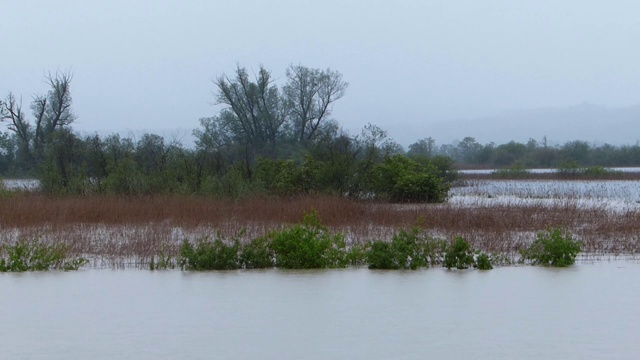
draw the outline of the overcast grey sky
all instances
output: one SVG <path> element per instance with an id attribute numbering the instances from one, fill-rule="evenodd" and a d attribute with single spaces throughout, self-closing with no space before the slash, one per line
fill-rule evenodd
<path id="1" fill-rule="evenodd" d="M 385 129 L 404 145 L 429 135 L 429 125 L 440 121 L 488 116 L 510 109 L 569 106 L 586 102 L 618 108 L 640 103 L 640 1 L 549 0 L 381 1 L 368 0 L 278 1 L 274 0 L 178 1 L 126 0 L 94 1 L 0 0 L 1 19 L 0 95 L 3 99 L 10 91 L 22 96 L 26 108 L 33 94 L 47 91 L 42 75 L 50 71 L 73 70 L 72 92 L 77 121 L 73 128 L 83 131 L 162 130 L 178 127 L 196 129 L 199 118 L 214 115 L 212 78 L 223 73 L 231 74 L 236 64 L 256 69 L 262 64 L 281 80 L 288 64 L 339 70 L 350 85 L 345 97 L 335 104 L 333 116 L 354 134 L 369 121 Z"/>

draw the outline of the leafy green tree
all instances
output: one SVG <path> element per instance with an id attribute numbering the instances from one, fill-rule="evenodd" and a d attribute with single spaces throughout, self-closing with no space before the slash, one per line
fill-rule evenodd
<path id="1" fill-rule="evenodd" d="M 422 165 L 402 155 L 398 155 L 386 158 L 383 162 L 375 167 L 372 178 L 373 183 L 372 189 L 377 197 L 386 198 L 395 202 L 442 202 L 446 200 L 451 185 L 441 176 L 439 170 L 433 165 Z"/>
<path id="2" fill-rule="evenodd" d="M 409 149 L 407 152 L 407 156 L 412 157 L 416 156 L 423 157 L 431 157 L 436 155 L 436 143 L 434 139 L 430 137 L 421 139 L 414 143 L 409 145 Z"/>
<path id="3" fill-rule="evenodd" d="M 85 143 L 68 129 L 61 129 L 52 134 L 43 152 L 45 157 L 44 162 L 39 169 L 39 174 L 40 186 L 43 191 L 51 193 L 67 193 L 82 194 L 91 191 L 89 179 L 86 172 L 85 151 Z"/>
<path id="4" fill-rule="evenodd" d="M 563 145 L 560 151 L 560 154 L 563 160 L 568 161 L 573 161 L 580 164 L 585 165 L 590 165 L 590 152 L 591 148 L 589 144 L 585 141 L 570 141 Z"/>
<path id="5" fill-rule="evenodd" d="M 461 161 L 465 163 L 472 164 L 476 163 L 483 148 L 482 145 L 477 142 L 475 138 L 471 137 L 466 137 L 458 143 L 458 152 Z"/>
<path id="6" fill-rule="evenodd" d="M 520 143 L 513 141 L 497 146 L 494 152 L 493 157 L 493 161 L 494 165 L 499 166 L 509 166 L 515 164 L 518 160 L 522 159 L 527 152 L 527 148 L 525 144 Z"/>

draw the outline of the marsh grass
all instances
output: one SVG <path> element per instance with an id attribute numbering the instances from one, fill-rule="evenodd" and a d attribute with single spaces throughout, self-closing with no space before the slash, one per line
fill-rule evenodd
<path id="1" fill-rule="evenodd" d="M 68 255 L 87 258 L 93 267 L 130 267 L 149 268 L 152 260 L 156 269 L 176 267 L 181 244 L 186 239 L 195 245 L 199 239 L 230 241 L 236 239 L 242 248 L 255 240 L 299 224 L 302 214 L 315 210 L 329 233 L 342 235 L 350 264 L 363 264 L 366 245 L 377 240 L 389 242 L 403 229 L 422 228 L 426 236 L 443 239 L 464 238 L 473 248 L 489 254 L 493 264 L 508 264 L 519 260 L 520 252 L 536 239 L 537 233 L 551 227 L 565 228 L 583 243 L 582 251 L 588 254 L 613 256 L 622 255 L 636 256 L 640 251 L 640 212 L 635 208 L 626 208 L 613 212 L 603 207 L 588 207 L 573 199 L 563 199 L 552 204 L 534 201 L 525 205 L 518 203 L 489 204 L 477 203 L 472 206 L 457 204 L 389 204 L 355 201 L 337 197 L 318 197 L 314 196 L 279 198 L 266 197 L 232 201 L 187 196 L 153 197 L 119 197 L 99 196 L 77 197 L 54 197 L 24 193 L 0 200 L 0 245 L 10 245 L 22 238 L 40 238 L 51 244 L 64 243 Z M 249 260 L 242 263 L 248 268 L 269 266 L 264 248 L 257 243 L 253 253 L 243 254 Z"/>

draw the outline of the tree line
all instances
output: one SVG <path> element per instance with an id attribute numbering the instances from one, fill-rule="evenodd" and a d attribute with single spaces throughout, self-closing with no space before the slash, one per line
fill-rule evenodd
<path id="1" fill-rule="evenodd" d="M 457 168 L 477 167 L 488 168 L 506 168 L 510 167 L 533 168 L 557 168 L 569 163 L 581 166 L 626 167 L 635 167 L 640 166 L 640 144 L 616 146 L 608 144 L 599 145 L 591 144 L 586 141 L 576 140 L 567 142 L 561 145 L 549 145 L 545 137 L 540 141 L 530 139 L 525 143 L 513 141 L 498 145 L 492 142 L 483 145 L 479 143 L 472 137 L 465 137 L 462 141 L 452 144 L 445 144 L 437 146 L 435 140 L 431 138 L 422 139 L 410 145 L 406 155 L 441 156 L 447 156 L 454 160 Z"/>
<path id="2" fill-rule="evenodd" d="M 410 156 L 379 127 L 367 124 L 358 135 L 347 134 L 331 116 L 333 103 L 343 97 L 348 86 L 338 71 L 306 68 L 300 65 L 290 65 L 286 71 L 286 82 L 281 86 L 277 85 L 268 70 L 262 67 L 254 75 L 239 65 L 231 76 L 223 75 L 214 80 L 216 102 L 224 107 L 215 116 L 200 119 L 200 126 L 194 130 L 195 147 L 189 148 L 154 134 L 144 134 L 138 139 L 122 137 L 118 134 L 81 136 L 71 128 L 75 119 L 70 88 L 72 75 L 68 73 L 51 74 L 46 77 L 49 90 L 46 94 L 35 96 L 31 103 L 31 121 L 26 115 L 21 103 L 12 92 L 0 104 L 0 119 L 8 125 L 8 130 L 0 134 L 0 175 L 34 176 L 40 180 L 41 190 L 51 193 L 70 194 L 187 194 L 238 197 L 256 195 L 292 195 L 316 193 L 395 201 L 441 202 L 445 199 L 455 174 L 452 161 L 448 157 L 414 154 Z"/>
<path id="3" fill-rule="evenodd" d="M 213 80 L 216 103 L 224 107 L 214 116 L 200 119 L 200 126 L 193 131 L 196 146 L 188 148 L 179 143 L 154 134 L 145 134 L 136 139 L 122 137 L 118 134 L 81 136 L 71 128 L 76 117 L 72 108 L 71 86 L 72 74 L 59 72 L 45 76 L 48 93 L 34 96 L 29 107 L 32 116 L 27 116 L 21 101 L 12 93 L 0 101 L 0 118 L 7 126 L 7 131 L 0 132 L 0 176 L 35 177 L 40 180 L 42 190 L 51 193 L 82 194 L 98 193 L 131 195 L 171 193 L 237 197 L 264 194 L 291 195 L 317 193 L 395 201 L 443 202 L 456 175 L 454 167 L 534 167 L 553 168 L 567 162 L 588 166 L 640 166 L 640 145 L 622 146 L 603 145 L 595 146 L 583 141 L 573 141 L 554 146 L 531 139 L 527 143 L 481 144 L 469 136 L 455 144 L 437 145 L 433 138 L 419 139 L 405 150 L 389 138 L 383 129 L 369 123 L 356 136 L 345 132 L 331 116 L 333 104 L 344 96 L 348 85 L 337 71 L 292 65 L 286 69 L 286 80 L 279 87 L 268 70 L 261 66 L 255 74 L 238 65 L 231 76 L 221 75 Z"/>

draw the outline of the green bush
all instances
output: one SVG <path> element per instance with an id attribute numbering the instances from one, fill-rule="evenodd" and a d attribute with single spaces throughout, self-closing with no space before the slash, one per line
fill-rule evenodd
<path id="1" fill-rule="evenodd" d="M 442 256 L 446 245 L 444 241 L 427 237 L 416 228 L 410 231 L 402 230 L 397 234 L 395 234 L 391 242 L 379 241 L 372 242 L 366 254 L 366 259 L 370 269 L 416 269 L 430 266 L 441 262 Z"/>
<path id="2" fill-rule="evenodd" d="M 274 255 L 270 248 L 270 242 L 268 238 L 264 237 L 259 238 L 254 240 L 242 247 L 240 258 L 241 267 L 246 269 L 269 268 L 274 267 Z"/>
<path id="3" fill-rule="evenodd" d="M 475 267 L 476 267 L 480 270 L 489 270 L 493 269 L 493 267 L 491 263 L 491 261 L 488 255 L 484 253 L 481 253 L 477 255 Z"/>
<path id="4" fill-rule="evenodd" d="M 305 172 L 305 168 L 297 164 L 292 160 L 276 160 L 261 158 L 257 161 L 255 173 L 255 180 L 260 183 L 263 188 L 270 194 L 283 195 L 292 195 L 309 192 L 312 182 L 309 174 Z"/>
<path id="5" fill-rule="evenodd" d="M 385 198 L 395 202 L 445 202 L 451 185 L 441 175 L 441 171 L 432 164 L 423 165 L 405 156 L 397 155 L 388 158 L 374 168 L 371 176 L 372 189 L 378 198 Z"/>
<path id="6" fill-rule="evenodd" d="M 186 238 L 180 248 L 180 256 L 178 261 L 182 270 L 194 270 L 198 271 L 209 270 L 230 270 L 239 268 L 239 243 L 236 239 L 230 246 L 219 239 L 212 241 L 207 237 L 198 240 L 194 247 Z"/>
<path id="7" fill-rule="evenodd" d="M 580 252 L 582 243 L 573 239 L 570 233 L 557 228 L 553 228 L 537 234 L 537 239 L 527 248 L 521 251 L 522 261 L 531 261 L 532 265 L 537 265 L 557 267 L 566 267 L 574 264 L 578 253 Z"/>
<path id="8" fill-rule="evenodd" d="M 12 245 L 5 245 L 0 248 L 0 272 L 46 271 L 49 270 L 77 270 L 88 262 L 85 258 L 79 257 L 69 257 L 66 244 L 47 244 L 37 239 L 31 240 L 26 240 L 22 239 Z"/>
<path id="9" fill-rule="evenodd" d="M 275 258 L 275 265 L 280 268 L 295 269 L 330 268 L 347 267 L 349 259 L 343 234 L 330 234 L 327 229 L 320 222 L 317 212 L 313 211 L 309 214 L 305 214 L 303 223 L 279 231 L 275 231 L 269 234 L 270 246 Z"/>
<path id="10" fill-rule="evenodd" d="M 448 248 L 444 258 L 443 266 L 450 270 L 453 266 L 458 269 L 466 269 L 470 267 L 475 265 L 475 259 L 474 261 L 473 251 L 467 241 L 461 237 L 456 237 L 454 243 Z"/>
<path id="11" fill-rule="evenodd" d="M 347 251 L 347 261 L 349 265 L 357 266 L 361 266 L 367 264 L 367 249 L 366 245 L 362 245 L 354 244 L 349 247 Z"/>

